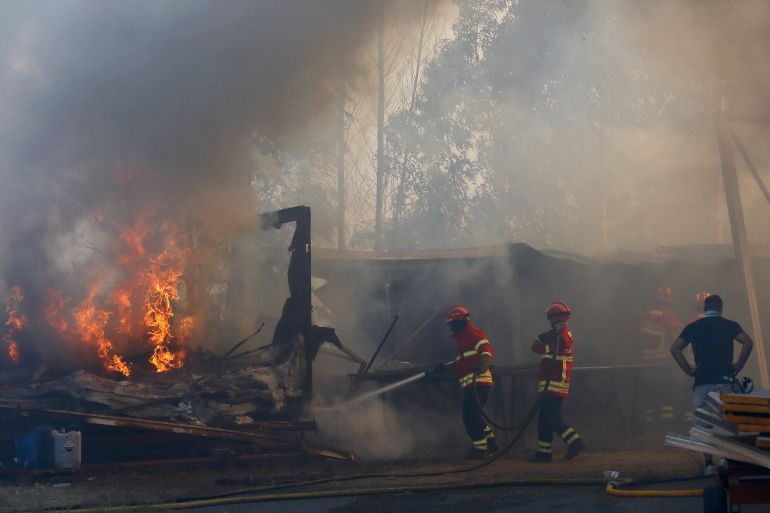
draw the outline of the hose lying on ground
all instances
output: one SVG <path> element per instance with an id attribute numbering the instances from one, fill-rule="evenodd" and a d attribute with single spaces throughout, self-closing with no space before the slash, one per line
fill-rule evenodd
<path id="1" fill-rule="evenodd" d="M 698 497 L 703 495 L 703 489 L 677 489 L 635 490 L 619 489 L 620 483 L 611 482 L 606 485 L 606 493 L 612 496 L 619 497 Z M 630 483 L 622 483 L 625 484 L 632 484 Z"/>
<path id="2" fill-rule="evenodd" d="M 228 497 L 213 497 L 160 503 L 105 507 L 92 507 L 76 509 L 48 510 L 48 513 L 125 513 L 144 512 L 156 510 L 178 510 L 238 504 L 299 500 L 322 499 L 345 497 L 407 493 L 426 493 L 450 490 L 466 490 L 487 488 L 521 486 L 593 486 L 604 484 L 604 480 L 598 479 L 533 479 L 531 480 L 517 480 L 489 483 L 462 483 L 394 486 L 388 487 L 313 491 L 273 494 L 247 495 Z"/>
<path id="3" fill-rule="evenodd" d="M 49 513 L 124 513 L 145 512 L 155 510 L 177 510 L 240 504 L 294 500 L 304 500 L 407 493 L 427 493 L 439 491 L 463 490 L 521 486 L 594 486 L 604 484 L 604 479 L 522 479 L 488 483 L 462 483 L 392 486 L 388 487 L 311 491 L 274 494 L 246 495 L 227 497 L 210 497 L 161 503 L 106 507 L 95 507 L 49 511 Z M 638 491 L 626 490 L 619 490 L 618 487 L 634 484 L 649 484 L 703 479 L 699 476 L 692 478 L 683 478 L 635 483 L 631 479 L 623 478 L 607 485 L 607 493 L 615 496 L 652 497 L 673 496 L 686 497 L 700 495 L 701 490 L 642 490 Z M 693 492 L 689 495 L 685 495 L 680 492 Z"/>

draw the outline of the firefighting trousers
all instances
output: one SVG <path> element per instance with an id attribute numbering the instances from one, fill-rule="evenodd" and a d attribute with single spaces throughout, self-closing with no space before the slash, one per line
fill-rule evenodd
<path id="1" fill-rule="evenodd" d="M 561 416 L 562 397 L 544 395 L 540 399 L 538 422 L 538 434 L 539 441 L 538 448 L 538 452 L 551 454 L 553 435 L 555 433 L 561 437 L 568 445 L 573 443 L 580 438 L 577 432 L 564 421 Z"/>
<path id="2" fill-rule="evenodd" d="M 463 421 L 467 434 L 471 438 L 473 448 L 480 451 L 487 451 L 488 440 L 494 438 L 494 434 L 483 418 L 480 410 L 479 405 L 483 407 L 487 400 L 492 387 L 476 385 L 469 385 L 463 389 Z M 477 401 L 476 396 L 478 396 L 478 403 Z"/>

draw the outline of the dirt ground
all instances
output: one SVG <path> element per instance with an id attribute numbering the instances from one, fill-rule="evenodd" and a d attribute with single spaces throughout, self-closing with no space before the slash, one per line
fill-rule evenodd
<path id="1" fill-rule="evenodd" d="M 272 463 L 268 466 L 245 468 L 236 467 L 187 469 L 182 468 L 125 472 L 91 471 L 87 469 L 76 475 L 58 477 L 27 484 L 0 484 L 0 512 L 11 512 L 94 506 L 106 507 L 130 504 L 165 502 L 214 496 L 291 480 L 315 479 L 330 476 L 346 476 L 377 473 L 407 473 L 447 471 L 468 466 L 470 462 L 460 459 L 434 459 L 430 461 L 408 461 L 377 463 L 355 463 L 311 460 Z M 571 462 L 557 461 L 547 464 L 529 464 L 522 455 L 506 456 L 485 467 L 471 472 L 446 474 L 438 477 L 365 479 L 319 485 L 307 489 L 318 490 L 343 488 L 462 483 L 466 484 L 545 479 L 601 479 L 605 470 L 617 470 L 623 476 L 641 480 L 664 479 L 693 476 L 701 472 L 701 465 L 697 455 L 683 451 L 662 449 L 654 451 L 639 451 L 587 452 Z"/>

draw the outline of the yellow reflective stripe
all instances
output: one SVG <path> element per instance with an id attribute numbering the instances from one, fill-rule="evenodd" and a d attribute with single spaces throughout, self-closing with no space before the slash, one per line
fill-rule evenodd
<path id="1" fill-rule="evenodd" d="M 547 391 L 556 392 L 566 393 L 569 391 L 570 383 L 549 382 Z M 541 392 L 545 390 L 546 381 L 540 381 L 538 387 L 538 391 Z"/>
<path id="2" fill-rule="evenodd" d="M 476 355 L 479 352 L 475 350 L 469 350 L 457 355 L 454 361 L 458 361 L 464 358 L 465 358 Z"/>
<path id="3" fill-rule="evenodd" d="M 485 372 L 478 375 L 475 380 L 476 383 L 486 383 L 490 384 L 493 383 L 492 374 L 488 368 Z M 462 387 L 470 385 L 474 382 L 474 373 L 470 373 L 457 379 Z"/>
<path id="4" fill-rule="evenodd" d="M 560 435 L 561 438 L 563 439 L 575 432 L 573 428 L 570 427 L 562 433 Z"/>
<path id="5" fill-rule="evenodd" d="M 550 448 L 552 447 L 552 443 L 540 441 L 538 441 L 538 446 L 542 448 Z"/>
<path id="6" fill-rule="evenodd" d="M 574 356 L 566 356 L 548 355 L 544 355 L 540 357 L 543 359 L 558 361 L 563 361 L 570 362 L 574 361 Z"/>
<path id="7" fill-rule="evenodd" d="M 482 356 L 486 355 L 490 357 L 492 357 L 492 354 L 489 352 L 482 352 L 481 355 Z"/>
<path id="8" fill-rule="evenodd" d="M 474 348 L 476 351 L 484 344 L 486 344 L 490 342 L 486 339 L 483 339 L 476 343 L 476 344 Z"/>
<path id="9" fill-rule="evenodd" d="M 565 438 L 564 441 L 569 445 L 570 445 L 579 439 L 580 439 L 580 436 L 577 434 L 579 433 L 573 433 L 569 438 Z"/>

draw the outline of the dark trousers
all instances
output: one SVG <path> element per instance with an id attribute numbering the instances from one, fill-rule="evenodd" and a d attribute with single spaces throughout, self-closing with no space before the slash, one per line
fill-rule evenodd
<path id="1" fill-rule="evenodd" d="M 487 446 L 487 439 L 495 437 L 491 429 L 483 418 L 479 408 L 479 404 L 483 407 L 487 400 L 492 387 L 476 385 L 469 385 L 463 389 L 463 422 L 467 433 L 473 443 L 474 448 L 480 450 L 486 450 Z M 476 399 L 476 394 L 478 397 L 478 403 Z"/>
<path id="2" fill-rule="evenodd" d="M 539 413 L 538 418 L 538 432 L 539 444 L 538 451 L 550 454 L 554 432 L 558 435 L 569 445 L 580 438 L 576 431 L 567 424 L 562 418 L 561 413 L 561 409 L 563 398 L 549 395 L 543 395 L 540 399 Z"/>

